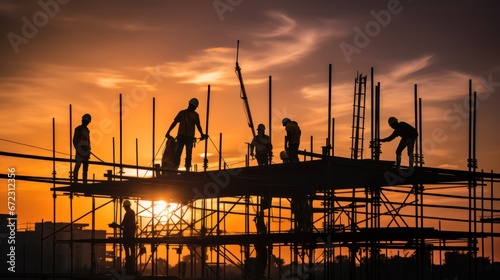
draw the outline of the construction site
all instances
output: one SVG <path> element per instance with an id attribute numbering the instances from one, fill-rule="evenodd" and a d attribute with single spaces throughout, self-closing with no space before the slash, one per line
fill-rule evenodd
<path id="1" fill-rule="evenodd" d="M 73 183 L 72 178 L 40 177 L 16 175 L 16 179 L 50 184 L 54 203 L 54 220 L 37 224 L 37 233 L 27 238 L 34 245 L 17 254 L 17 273 L 2 273 L 2 278 L 21 279 L 373 279 L 499 279 L 500 269 L 495 243 L 500 236 L 497 224 L 500 220 L 498 183 L 500 174 L 478 169 L 476 154 L 476 95 L 469 80 L 469 116 L 469 133 L 462 138 L 468 151 L 468 170 L 455 170 L 424 166 L 422 102 L 418 95 L 418 86 L 414 86 L 414 126 L 419 133 L 414 150 L 414 166 L 396 167 L 394 161 L 381 160 L 380 126 L 387 121 L 380 119 L 380 84 L 375 81 L 373 67 L 368 75 L 357 73 L 354 80 L 351 149 L 351 158 L 335 156 L 335 121 L 331 113 L 331 79 L 328 91 L 328 132 L 324 147 L 313 147 L 303 135 L 299 152 L 300 162 L 283 162 L 275 155 L 265 166 L 250 166 L 250 151 L 240 156 L 245 159 L 245 167 L 228 168 L 222 154 L 222 135 L 218 139 L 209 131 L 210 85 L 208 91 L 205 133 L 212 137 L 204 143 L 206 155 L 210 141 L 220 154 L 217 170 L 208 170 L 206 156 L 204 166 L 188 171 L 165 169 L 153 158 L 154 166 L 141 166 L 121 162 L 122 146 L 118 146 L 119 162 L 90 161 L 90 165 L 104 166 L 109 170 L 103 180 L 90 179 L 87 184 Z M 136 256 L 133 276 L 124 272 L 125 256 L 121 246 L 122 238 L 119 228 L 97 229 L 95 223 L 104 207 L 113 207 L 113 222 L 120 224 L 123 214 L 122 205 L 125 200 L 132 201 L 137 218 L 137 233 L 134 240 Z M 2 151 L 0 156 L 74 164 L 74 158 L 46 157 Z M 236 67 L 241 87 L 241 96 L 247 111 L 249 129 L 256 135 L 238 62 Z M 88 201 L 89 208 L 84 216 L 74 216 L 72 205 L 76 199 Z M 124 168 L 149 172 L 150 176 L 124 176 Z M 56 221 L 56 211 L 69 211 L 72 221 Z M 56 209 L 56 200 L 69 199 L 70 209 Z M 272 123 L 271 76 L 269 82 L 269 131 Z M 92 223 L 86 224 L 79 221 L 90 217 Z M 2 174 L 1 178 L 9 179 L 9 174 Z M 236 224 L 242 230 L 234 230 Z"/>

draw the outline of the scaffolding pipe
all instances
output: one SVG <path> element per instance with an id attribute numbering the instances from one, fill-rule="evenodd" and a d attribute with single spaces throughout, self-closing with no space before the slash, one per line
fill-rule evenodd
<path id="1" fill-rule="evenodd" d="M 55 162 L 56 164 L 55 157 L 56 150 L 55 129 L 55 118 L 52 118 L 52 154 L 53 158 L 52 162 L 52 166 L 53 172 L 52 170 L 53 180 L 53 185 L 54 189 L 53 194 L 53 236 L 52 240 L 53 242 L 52 247 L 53 251 L 52 262 L 52 273 L 54 274 L 56 273 L 55 269 L 56 253 L 55 255 L 56 249 L 56 238 L 55 234 L 56 230 L 56 194 L 55 190 L 56 182 L 55 184 L 56 178 L 56 169 Z"/>
<path id="2" fill-rule="evenodd" d="M 327 155 L 330 155 L 331 139 L 330 140 L 331 130 L 331 106 L 332 100 L 331 102 L 332 94 L 332 64 L 329 64 L 328 89 L 328 123 L 327 142 L 327 148 L 328 152 Z"/>
<path id="3" fill-rule="evenodd" d="M 70 264 L 71 262 L 70 270 L 70 274 L 72 277 L 74 272 L 73 267 L 74 254 L 73 247 L 73 223 L 72 225 L 73 217 L 73 194 L 71 191 L 69 195 L 70 203 L 70 219 L 71 223 L 70 232 Z M 73 172 L 72 161 L 73 158 L 72 153 L 73 149 L 72 138 L 73 138 L 72 133 L 72 106 L 70 103 L 69 108 L 69 139 L 70 161 L 69 167 L 70 177 L 70 181 L 73 182 L 73 175 L 72 170 Z"/>
<path id="4" fill-rule="evenodd" d="M 205 133 L 208 137 L 209 133 L 209 119 L 210 99 L 210 85 L 208 85 L 207 92 L 207 103 L 206 120 Z M 207 156 L 208 150 L 208 139 L 209 138 L 205 139 L 204 152 L 204 171 L 207 171 L 208 165 L 208 154 Z"/>
<path id="5" fill-rule="evenodd" d="M 152 100 L 152 163 L 151 165 L 154 169 L 155 167 L 155 118 L 156 106 L 155 97 L 153 97 Z M 156 172 L 152 171 L 152 177 L 155 177 L 155 173 Z"/>
<path id="6" fill-rule="evenodd" d="M 122 112 L 123 114 L 122 101 L 122 95 L 120 92 L 119 97 L 119 159 L 120 163 L 119 174 L 120 181 L 122 181 L 123 172 L 123 168 L 122 163 L 123 165 L 123 119 Z"/>
<path id="7" fill-rule="evenodd" d="M 269 127 L 268 131 L 269 135 L 269 140 L 271 144 L 272 142 L 272 76 L 269 76 L 269 92 L 268 96 L 269 102 L 269 106 L 268 119 L 269 117 L 268 123 L 268 127 Z M 272 153 L 271 153 L 268 158 L 268 164 L 272 164 Z"/>

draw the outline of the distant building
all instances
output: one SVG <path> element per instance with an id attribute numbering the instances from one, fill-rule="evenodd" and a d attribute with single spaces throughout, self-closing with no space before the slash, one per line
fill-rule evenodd
<path id="1" fill-rule="evenodd" d="M 92 251 L 90 242 L 74 242 L 72 253 L 69 241 L 71 238 L 71 227 L 69 223 L 55 223 L 55 233 L 56 246 L 54 251 L 53 242 L 54 222 L 35 223 L 35 230 L 17 231 L 15 235 L 16 265 L 16 273 L 23 273 L 32 274 L 45 273 L 68 274 L 73 270 L 73 274 L 90 274 L 92 266 L 92 259 L 91 255 Z M 98 273 L 105 271 L 106 244 L 95 244 L 94 248 L 95 260 L 95 272 Z M 90 240 L 92 237 L 92 230 L 85 229 L 89 224 L 75 223 L 73 226 L 73 240 Z M 0 232 L 0 245 L 4 253 L 9 247 L 4 248 L 5 238 L 9 233 L 3 233 L 4 225 L 2 224 L 2 232 Z M 94 239 L 106 239 L 106 230 L 94 230 Z M 3 263 L 9 260 L 3 260 L 7 254 L 1 254 Z M 6 215 L 0 215 L 3 224 Z M 55 251 L 55 266 L 53 266 L 53 254 Z M 7 272 L 7 270 L 2 270 L 2 272 Z M 70 263 L 73 258 L 73 264 Z"/>

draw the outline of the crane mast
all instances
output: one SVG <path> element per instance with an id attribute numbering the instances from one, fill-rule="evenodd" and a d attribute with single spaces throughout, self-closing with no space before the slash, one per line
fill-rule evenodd
<path id="1" fill-rule="evenodd" d="M 244 103 L 245 109 L 246 115 L 247 113 L 248 124 L 252 132 L 253 137 L 257 136 L 256 135 L 252 118 L 250 109 L 246 92 L 241 71 L 241 69 L 238 62 L 239 48 L 239 41 L 238 39 L 237 44 L 236 63 L 235 70 L 237 74 L 240 84 L 241 89 L 240 96 Z"/>

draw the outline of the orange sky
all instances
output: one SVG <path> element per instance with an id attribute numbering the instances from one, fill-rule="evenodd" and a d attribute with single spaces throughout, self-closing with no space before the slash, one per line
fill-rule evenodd
<path id="1" fill-rule="evenodd" d="M 90 125 L 93 153 L 108 163 L 113 160 L 112 143 L 118 145 L 119 133 L 118 96 L 123 95 L 123 163 L 135 164 L 135 142 L 139 142 L 139 165 L 149 166 L 153 152 L 161 151 L 165 132 L 178 111 L 185 108 L 190 98 L 197 97 L 200 101 L 199 113 L 205 130 L 207 86 L 211 84 L 211 97 L 209 135 L 218 146 L 219 132 L 223 134 L 223 157 L 230 167 L 242 167 L 247 145 L 251 138 L 235 72 L 236 42 L 240 40 L 239 58 L 254 124 L 263 123 L 268 127 L 268 76 L 273 77 L 272 134 L 276 156 L 283 148 L 284 131 L 280 121 L 285 116 L 297 121 L 302 129 L 302 148 L 310 149 L 309 137 L 314 136 L 314 151 L 319 152 L 327 136 L 328 65 L 333 64 L 332 115 L 336 120 L 335 135 L 335 155 L 350 157 L 353 83 L 357 71 L 367 74 L 375 67 L 375 81 L 382 84 L 381 102 L 382 136 L 390 135 L 391 130 L 385 121 L 390 115 L 414 124 L 413 86 L 417 84 L 423 104 L 423 139 L 426 166 L 467 169 L 467 99 L 469 78 L 478 94 L 478 125 L 477 154 L 480 170 L 500 170 L 498 142 L 500 67 L 498 30 L 500 26 L 496 19 L 497 3 L 473 3 L 461 0 L 449 5 L 418 1 L 364 1 L 341 5 L 328 0 L 305 5 L 303 1 L 287 1 L 286 5 L 278 1 L 150 1 L 146 6 L 132 1 L 75 1 L 51 0 L 42 5 L 36 2 L 0 1 L 1 30 L 4 37 L 0 44 L 2 67 L 0 71 L 0 135 L 1 151 L 48 156 L 52 156 L 52 118 L 56 123 L 56 148 L 58 157 L 68 157 L 70 149 L 69 104 L 73 109 L 72 126 L 80 124 L 81 114 L 90 113 L 94 119 Z M 52 221 L 52 196 L 49 185 L 17 181 L 17 209 L 21 222 Z M 14 166 L 18 175 L 52 176 L 52 163 L 3 157 L 0 162 L 1 173 Z M 393 160 L 397 141 L 382 145 L 383 160 Z M 219 166 L 215 147 L 209 141 L 209 169 L 215 169 Z M 77 215 L 88 211 L 89 199 L 75 199 Z M 152 98 L 156 99 L 155 147 L 152 147 Z M 69 164 L 56 163 L 57 177 L 69 177 Z M 90 173 L 101 179 L 105 168 L 91 166 Z M 58 209 L 69 209 L 66 199 L 60 198 L 57 205 Z M 58 212 L 58 221 L 69 219 L 66 211 Z M 370 119 L 366 119 L 365 139 L 369 139 Z M 202 154 L 204 145 L 197 145 L 194 155 Z M 201 167 L 204 159 L 196 156 L 193 161 Z M 6 201 L 7 192 L 0 192 L 0 200 Z M 109 222 L 102 220 L 99 225 L 104 226 Z"/>

